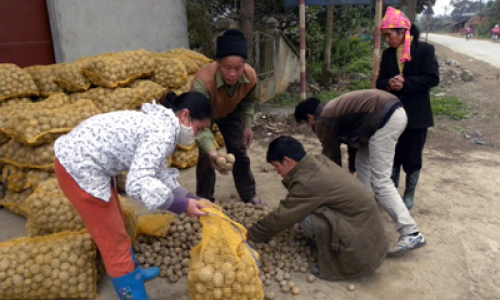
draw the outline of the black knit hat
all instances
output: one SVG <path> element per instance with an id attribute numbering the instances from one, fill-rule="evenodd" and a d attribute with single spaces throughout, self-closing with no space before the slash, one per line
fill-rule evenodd
<path id="1" fill-rule="evenodd" d="M 216 58 L 221 59 L 225 57 L 234 55 L 243 57 L 244 59 L 248 58 L 247 46 L 247 42 L 245 36 L 240 30 L 236 29 L 227 29 L 222 36 L 218 37 L 217 42 Z"/>

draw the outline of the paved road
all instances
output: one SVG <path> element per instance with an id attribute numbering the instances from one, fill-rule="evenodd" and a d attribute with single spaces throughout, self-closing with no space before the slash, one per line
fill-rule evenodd
<path id="1" fill-rule="evenodd" d="M 500 68 L 500 42 L 495 44 L 490 41 L 492 40 L 478 40 L 472 39 L 468 41 L 465 40 L 465 37 L 461 38 L 453 37 L 445 35 L 437 34 L 429 34 L 428 38 L 429 42 L 442 45 L 451 49 L 454 51 L 468 55 L 475 59 L 483 61 L 490 64 L 495 67 Z M 425 39 L 425 33 L 420 37 Z"/>

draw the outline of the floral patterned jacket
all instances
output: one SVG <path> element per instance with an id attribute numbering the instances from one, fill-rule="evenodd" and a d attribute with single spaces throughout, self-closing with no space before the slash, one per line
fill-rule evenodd
<path id="1" fill-rule="evenodd" d="M 174 203 L 173 190 L 179 186 L 177 179 L 179 175 L 179 170 L 172 168 L 167 168 L 167 158 L 174 152 L 179 136 L 179 123 L 173 112 L 161 105 L 151 104 L 143 104 L 141 112 L 131 111 L 121 111 L 97 115 L 87 119 L 69 133 L 57 139 L 54 148 L 56 158 L 83 190 L 95 197 L 108 202 L 111 195 L 111 180 L 125 170 L 129 170 L 126 185 L 126 191 L 128 195 L 143 202 L 150 210 L 169 207 Z"/>

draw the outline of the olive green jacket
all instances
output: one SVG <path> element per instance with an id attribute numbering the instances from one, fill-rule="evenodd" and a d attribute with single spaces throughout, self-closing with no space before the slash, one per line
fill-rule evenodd
<path id="1" fill-rule="evenodd" d="M 315 231 L 315 242 L 318 248 L 319 255 L 320 277 L 327 280 L 337 280 L 356 277 L 372 272 L 380 266 L 384 259 L 387 251 L 387 242 L 378 207 L 373 195 L 354 177 L 326 157 L 320 154 L 316 155 L 307 154 L 298 164 L 284 179 L 283 183 L 289 192 L 285 199 L 280 201 L 279 207 L 249 229 L 249 238 L 256 242 L 266 241 L 279 232 L 294 225 L 310 215 L 313 220 Z"/>

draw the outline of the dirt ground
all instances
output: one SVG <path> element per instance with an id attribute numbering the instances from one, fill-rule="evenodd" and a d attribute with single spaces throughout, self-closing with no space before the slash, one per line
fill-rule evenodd
<path id="1" fill-rule="evenodd" d="M 311 284 L 306 282 L 304 274 L 292 274 L 292 278 L 303 292 L 297 296 L 281 293 L 276 282 L 269 288 L 276 293 L 276 299 L 358 299 L 369 300 L 430 299 L 443 300 L 448 299 L 479 300 L 500 299 L 500 265 L 498 261 L 500 242 L 500 200 L 500 153 L 497 148 L 500 135 L 498 122 L 500 118 L 497 100 L 500 71 L 492 68 L 488 69 L 486 64 L 469 60 L 469 58 L 437 45 L 438 56 L 456 59 L 479 75 L 473 83 L 459 83 L 441 91 L 451 95 L 457 95 L 466 102 L 473 115 L 471 119 L 455 121 L 440 117 L 436 118 L 436 127 L 431 130 L 424 154 L 424 165 L 414 207 L 411 212 L 428 241 L 427 246 L 398 258 L 388 258 L 375 273 L 357 279 L 338 282 L 317 281 Z M 274 206 L 285 196 L 286 191 L 281 184 L 279 177 L 265 161 L 266 145 L 276 134 L 291 133 L 304 143 L 307 151 L 319 152 L 320 148 L 316 138 L 305 128 L 297 128 L 286 123 L 259 126 L 256 141 L 249 151 L 256 180 L 258 195 Z M 146 284 L 150 299 L 188 299 L 186 277 L 175 284 L 169 283 L 167 279 L 158 278 Z M 22 236 L 25 220 L 1 208 L 0 213 L 0 242 Z M 218 176 L 215 197 L 228 199 L 236 191 L 231 176 Z M 107 276 L 99 285 L 100 299 L 117 299 Z M 193 192 L 195 185 L 193 168 L 181 172 L 181 184 Z M 385 221 L 386 231 L 393 245 L 398 237 L 394 229 L 394 225 L 386 213 L 382 212 Z M 146 209 L 138 203 L 134 203 L 140 213 L 147 213 Z M 355 284 L 355 291 L 348 291 L 349 284 Z M 479 139 L 485 144 L 473 143 Z"/>

